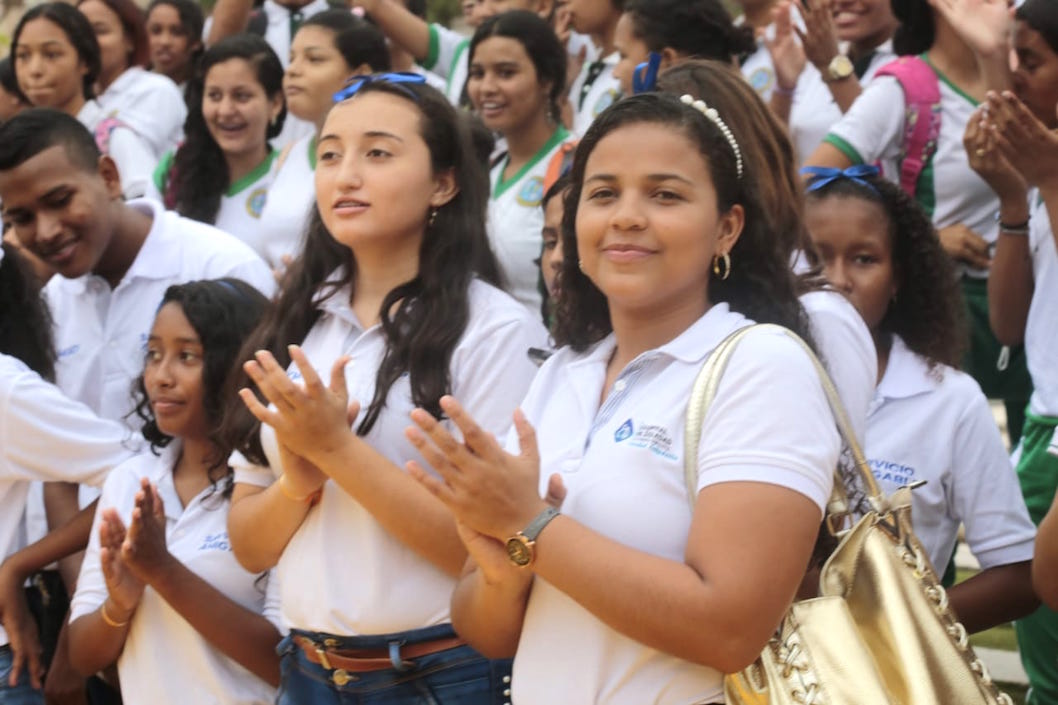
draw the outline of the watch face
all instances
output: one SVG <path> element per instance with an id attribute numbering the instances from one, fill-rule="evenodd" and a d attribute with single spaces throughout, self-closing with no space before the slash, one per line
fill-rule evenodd
<path id="1" fill-rule="evenodd" d="M 851 75 L 854 71 L 854 66 L 849 58 L 844 55 L 837 55 L 832 61 L 829 67 L 829 72 L 832 78 L 837 79 L 845 78 Z"/>
<path id="2" fill-rule="evenodd" d="M 506 543 L 506 547 L 509 558 L 516 565 L 522 567 L 527 566 L 532 561 L 533 555 L 532 549 L 527 540 L 521 536 L 516 536 L 509 539 Z"/>

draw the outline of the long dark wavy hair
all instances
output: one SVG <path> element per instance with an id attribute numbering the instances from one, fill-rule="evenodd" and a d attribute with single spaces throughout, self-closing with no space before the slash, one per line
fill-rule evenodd
<path id="1" fill-rule="evenodd" d="M 571 174 L 572 183 L 566 196 L 563 226 L 563 268 L 561 274 L 562 289 L 557 308 L 553 334 L 557 343 L 583 351 L 613 331 L 606 297 L 579 268 L 575 226 L 587 161 L 600 140 L 619 128 L 637 124 L 662 125 L 686 137 L 699 151 L 706 163 L 717 194 L 719 212 L 723 213 L 740 203 L 745 211 L 745 223 L 741 235 L 731 251 L 731 272 L 726 281 L 710 275 L 708 296 L 711 303 L 727 302 L 731 308 L 756 321 L 782 324 L 811 342 L 806 314 L 797 298 L 795 282 L 789 263 L 789 244 L 772 232 L 769 214 L 776 209 L 763 201 L 759 173 L 747 168 L 741 178 L 737 175 L 735 156 L 731 146 L 715 124 L 695 109 L 666 94 L 643 94 L 622 100 L 599 115 L 578 146 Z M 728 125 L 737 125 L 742 116 L 734 112 L 721 115 Z M 740 142 L 742 155 L 752 154 L 758 147 L 754 142 Z"/>
<path id="2" fill-rule="evenodd" d="M 469 287 L 475 276 L 493 284 L 499 281 L 497 264 L 488 245 L 485 224 L 488 190 L 488 176 L 474 153 L 466 121 L 440 92 L 424 84 L 395 84 L 379 81 L 364 85 L 350 101 L 376 91 L 399 97 L 420 112 L 420 133 L 431 154 L 432 173 L 453 172 L 460 191 L 452 200 L 438 210 L 421 243 L 418 275 L 388 292 L 380 307 L 380 322 L 386 341 L 385 353 L 377 372 L 375 392 L 356 429 L 359 436 L 369 433 L 383 410 L 392 384 L 404 373 L 409 373 L 413 403 L 440 418 L 439 398 L 451 390 L 450 358 L 469 321 Z M 323 223 L 318 207 L 314 207 L 303 253 L 292 265 L 274 308 L 244 347 L 240 359 L 251 359 L 255 350 L 270 350 L 282 366 L 291 364 L 286 345 L 303 341 L 320 316 L 319 303 L 344 291 L 354 290 L 359 268 L 352 250 L 334 239 Z M 267 465 L 258 436 L 259 424 L 234 395 L 238 389 L 252 386 L 248 376 L 240 370 L 229 383 L 230 402 L 223 425 L 227 441 L 253 462 Z M 375 204 L 379 207 L 400 207 L 404 204 Z"/>
<path id="3" fill-rule="evenodd" d="M 853 198 L 876 204 L 887 214 L 892 260 L 898 283 L 898 292 L 878 327 L 883 336 L 899 335 L 911 351 L 925 358 L 932 367 L 939 363 L 959 368 L 968 340 L 968 331 L 962 294 L 951 258 L 944 250 L 930 218 L 917 202 L 897 186 L 879 176 L 865 176 L 861 179 L 871 186 L 866 186 L 847 179 L 837 179 L 807 194 L 809 204 L 828 198 Z"/>
<path id="4" fill-rule="evenodd" d="M 234 366 L 241 361 L 238 354 L 247 338 L 270 307 L 270 301 L 254 287 L 238 279 L 227 278 L 218 280 L 205 280 L 170 286 L 165 292 L 159 308 L 171 303 L 178 305 L 198 336 L 203 350 L 202 386 L 204 391 L 203 404 L 214 452 L 210 458 L 210 478 L 214 485 L 229 475 L 227 460 L 232 450 L 218 431 L 224 411 L 224 385 Z M 149 402 L 141 373 L 134 386 L 136 405 L 134 412 L 142 422 L 142 434 L 156 452 L 174 440 L 159 429 Z"/>
<path id="5" fill-rule="evenodd" d="M 54 382 L 56 355 L 51 335 L 52 320 L 47 307 L 43 301 L 39 282 L 14 245 L 3 242 L 3 258 L 0 262 L 0 353 L 15 357 L 46 380 Z"/>
<path id="6" fill-rule="evenodd" d="M 101 70 L 100 48 L 91 25 L 82 13 L 66 2 L 48 2 L 31 8 L 24 13 L 11 36 L 11 57 L 17 57 L 20 36 L 26 24 L 34 19 L 45 19 L 59 27 L 64 33 L 87 69 L 82 79 L 82 90 L 85 101 L 95 97 L 95 84 Z M 31 103 L 20 91 L 20 95 L 27 104 Z M 15 69 L 17 77 L 17 58 L 15 58 Z"/>
<path id="7" fill-rule="evenodd" d="M 262 37 L 251 34 L 239 34 L 222 40 L 206 51 L 187 86 L 185 96 L 188 111 L 184 126 L 185 140 L 176 152 L 164 192 L 165 205 L 188 218 L 211 224 L 215 222 L 222 198 L 231 186 L 230 174 L 224 153 L 208 129 L 202 110 L 205 80 L 211 68 L 221 63 L 234 59 L 243 59 L 254 67 L 258 82 L 270 100 L 282 94 L 283 67 L 273 49 Z M 269 123 L 264 136 L 266 142 L 280 134 L 286 115 L 285 103 L 276 119 Z"/>

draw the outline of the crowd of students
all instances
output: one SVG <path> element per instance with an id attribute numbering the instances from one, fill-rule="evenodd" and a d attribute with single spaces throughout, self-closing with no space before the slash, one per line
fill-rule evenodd
<path id="1" fill-rule="evenodd" d="M 194 0 L 84 0 L 37 4 L 21 17 L 0 70 L 0 558 L 0 705 L 52 703 L 722 703 L 722 676 L 754 660 L 794 598 L 814 594 L 808 575 L 827 554 L 821 524 L 835 481 L 857 492 L 816 368 L 798 345 L 773 331 L 753 331 L 733 355 L 702 424 L 694 487 L 685 484 L 685 421 L 692 382 L 709 354 L 729 334 L 755 322 L 789 327 L 820 353 L 883 489 L 913 485 L 913 525 L 959 619 L 972 633 L 1014 620 L 1033 705 L 1058 705 L 1058 329 L 1053 317 L 1058 271 L 1058 8 L 1043 0 L 815 0 L 745 0 L 737 19 L 717 0 L 467 0 L 468 37 L 426 20 L 426 1 L 219 0 L 208 19 Z M 959 535 L 982 569 L 953 585 Z M 1010 452 L 994 420 L 988 398 L 1005 403 Z"/>

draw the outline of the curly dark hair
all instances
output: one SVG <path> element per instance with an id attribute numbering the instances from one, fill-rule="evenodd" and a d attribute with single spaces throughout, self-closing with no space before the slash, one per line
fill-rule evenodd
<path id="1" fill-rule="evenodd" d="M 896 185 L 879 176 L 863 176 L 866 186 L 849 179 L 837 179 L 807 194 L 809 204 L 827 198 L 854 198 L 877 204 L 888 216 L 893 265 L 898 284 L 898 295 L 890 304 L 877 332 L 884 336 L 899 335 L 911 351 L 923 357 L 933 366 L 940 364 L 958 368 L 969 338 L 962 295 L 952 260 L 943 248 L 930 218 L 917 202 Z"/>
<path id="2" fill-rule="evenodd" d="M 209 48 L 204 54 L 192 78 L 188 83 L 185 96 L 188 111 L 184 126 L 185 140 L 176 152 L 163 192 L 166 207 L 175 210 L 186 217 L 210 224 L 215 222 L 222 198 L 232 184 L 226 156 L 208 129 L 202 108 L 205 81 L 212 67 L 233 59 L 245 59 L 256 71 L 256 78 L 268 98 L 272 99 L 282 94 L 283 67 L 276 53 L 262 37 L 251 34 L 240 34 L 226 38 Z M 267 141 L 280 134 L 286 115 L 285 103 L 276 119 L 269 123 L 264 136 L 266 150 L 271 151 Z"/>
<path id="3" fill-rule="evenodd" d="M 178 305 L 198 336 L 203 350 L 203 406 L 215 451 L 211 458 L 210 477 L 215 484 L 229 474 L 227 460 L 232 450 L 217 430 L 228 402 L 224 395 L 225 382 L 241 359 L 238 354 L 247 338 L 270 307 L 270 301 L 254 287 L 238 279 L 226 278 L 217 280 L 205 280 L 170 286 L 163 296 L 159 309 L 170 303 Z M 142 372 L 133 386 L 136 403 L 134 412 L 142 422 L 142 433 L 155 452 L 169 444 L 173 439 L 159 429 L 151 409 Z"/>
<path id="4" fill-rule="evenodd" d="M 54 381 L 56 355 L 51 335 L 52 320 L 47 307 L 41 296 L 41 288 L 37 279 L 14 245 L 2 243 L 3 257 L 0 263 L 0 353 L 17 358 L 47 381 Z"/>
<path id="5" fill-rule="evenodd" d="M 565 92 L 567 59 L 566 51 L 548 22 L 535 13 L 524 10 L 513 10 L 490 17 L 482 22 L 474 33 L 468 50 L 469 62 L 472 62 L 478 46 L 484 41 L 492 37 L 503 37 L 516 40 L 523 46 L 535 69 L 538 84 L 550 83 L 549 101 L 550 115 L 556 119 L 560 114 L 559 104 Z M 470 70 L 471 77 L 475 72 L 473 66 Z"/>
<path id="6" fill-rule="evenodd" d="M 557 343 L 581 352 L 609 334 L 612 328 L 607 300 L 603 294 L 579 268 L 575 226 L 588 158 L 601 140 L 617 129 L 636 124 L 663 125 L 685 136 L 691 145 L 696 145 L 706 163 L 717 194 L 719 212 L 726 212 L 739 203 L 745 211 L 744 229 L 730 253 L 732 262 L 730 275 L 726 280 L 710 276 L 708 295 L 710 302 L 727 302 L 731 308 L 756 321 L 781 324 L 811 342 L 807 317 L 797 297 L 795 279 L 789 264 L 790 245 L 772 232 L 770 215 L 776 208 L 763 200 L 759 173 L 748 168 L 738 177 L 734 151 L 718 127 L 699 111 L 666 94 L 642 94 L 622 100 L 599 115 L 579 144 L 571 173 L 572 182 L 564 201 L 562 291 L 557 307 L 553 334 Z M 732 109 L 722 115 L 732 130 L 744 117 Z M 743 155 L 752 154 L 759 148 L 755 142 L 745 140 L 739 143 Z"/>
<path id="7" fill-rule="evenodd" d="M 59 27 L 64 33 L 86 68 L 86 72 L 82 79 L 82 90 L 84 99 L 89 100 L 95 97 L 95 85 L 101 70 L 101 57 L 99 45 L 91 25 L 82 13 L 66 2 L 48 2 L 31 8 L 24 13 L 12 34 L 10 55 L 16 58 L 15 72 L 17 77 L 18 65 L 17 59 L 19 39 L 26 23 L 38 19 L 45 19 Z M 21 97 L 29 105 L 29 100 L 20 92 Z"/>
<path id="8" fill-rule="evenodd" d="M 624 10 L 631 15 L 634 34 L 644 42 L 651 51 L 659 52 L 667 46 L 688 57 L 730 62 L 732 58 L 755 51 L 756 43 L 752 28 L 745 26 L 736 26 L 727 10 L 718 0 L 627 0 Z"/>
<path id="9" fill-rule="evenodd" d="M 423 238 L 420 250 L 418 275 L 388 292 L 380 307 L 380 324 L 386 340 L 386 350 L 376 375 L 374 397 L 363 413 L 356 433 L 368 434 L 385 406 L 391 386 L 405 372 L 409 373 L 413 403 L 440 418 L 440 397 L 451 390 L 450 358 L 468 323 L 470 313 L 468 289 L 475 276 L 495 285 L 499 280 L 498 265 L 488 245 L 484 221 L 488 194 L 488 177 L 473 148 L 467 122 L 440 92 L 425 84 L 399 84 L 377 81 L 365 84 L 350 100 L 355 101 L 367 93 L 380 92 L 401 98 L 420 112 L 420 132 L 430 152 L 433 173 L 453 172 L 460 192 L 436 213 L 428 237 Z M 244 347 L 239 359 L 250 359 L 256 350 L 270 350 L 282 367 L 291 364 L 287 344 L 303 341 L 320 316 L 319 303 L 348 288 L 355 289 L 357 262 L 351 250 L 333 238 L 322 221 L 318 207 L 314 206 L 303 252 L 289 270 L 276 304 Z M 259 441 L 259 424 L 241 402 L 229 405 L 223 424 L 226 441 L 256 464 L 268 464 Z M 230 399 L 240 387 L 253 388 L 246 373 L 239 371 L 229 382 Z M 341 269 L 342 277 L 330 279 Z"/>

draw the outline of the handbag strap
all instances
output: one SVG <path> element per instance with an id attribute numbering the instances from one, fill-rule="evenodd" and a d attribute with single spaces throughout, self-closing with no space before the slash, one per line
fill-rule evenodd
<path id="1" fill-rule="evenodd" d="M 771 331 L 781 333 L 799 345 L 813 363 L 840 433 L 850 452 L 851 456 L 863 482 L 868 501 L 874 509 L 881 511 L 885 505 L 885 498 L 873 475 L 836 389 L 825 368 L 811 348 L 793 331 L 775 324 L 754 324 L 740 329 L 727 336 L 708 356 L 694 382 L 687 408 L 684 444 L 684 472 L 689 500 L 693 511 L 697 495 L 698 466 L 697 461 L 702 425 L 714 400 L 726 367 L 738 344 L 752 331 Z M 847 514 L 848 510 L 844 495 L 842 478 L 836 473 L 831 505 L 840 500 L 843 510 L 828 510 L 828 519 L 833 514 Z"/>

